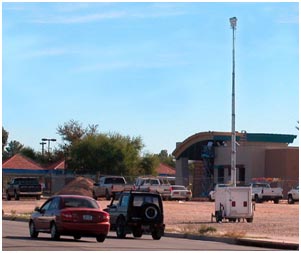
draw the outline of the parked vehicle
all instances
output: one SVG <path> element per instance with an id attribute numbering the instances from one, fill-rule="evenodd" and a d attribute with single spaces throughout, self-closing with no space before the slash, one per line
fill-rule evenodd
<path id="1" fill-rule="evenodd" d="M 34 197 L 38 200 L 39 200 L 42 194 L 42 188 L 37 178 L 31 177 L 20 177 L 12 179 L 12 181 L 8 183 L 6 190 L 6 199 L 10 201 L 13 196 L 15 200 L 19 200 L 21 196 L 22 197 Z"/>
<path id="2" fill-rule="evenodd" d="M 165 227 L 164 220 L 162 199 L 159 194 L 142 192 L 129 191 L 131 192 L 124 192 L 120 194 L 118 201 L 113 198 L 110 204 L 106 210 L 110 215 L 111 230 L 116 230 L 116 234 L 118 238 L 125 238 L 127 234 L 133 233 L 133 236 L 138 238 L 142 236 L 143 233 L 151 233 L 154 240 L 158 240 L 164 235 L 164 231 Z"/>
<path id="3" fill-rule="evenodd" d="M 181 185 L 173 185 L 171 186 L 170 187 L 170 191 L 171 191 L 169 199 L 172 200 L 191 200 L 192 196 L 192 194 L 191 190 L 187 189 L 185 186 Z"/>
<path id="4" fill-rule="evenodd" d="M 254 210 L 252 202 L 251 191 L 252 193 L 251 187 L 221 187 L 216 190 L 215 197 L 215 214 L 212 214 L 212 221 L 214 216 L 217 222 L 222 222 L 223 219 L 227 219 L 231 222 L 239 221 L 242 219 L 246 219 L 247 222 L 253 222 Z"/>
<path id="5" fill-rule="evenodd" d="M 217 190 L 217 189 L 227 187 L 231 185 L 225 184 L 216 184 L 213 191 L 212 189 L 209 193 L 208 197 L 210 201 L 214 201 L 215 199 L 215 194 Z"/>
<path id="6" fill-rule="evenodd" d="M 134 189 L 138 191 L 149 192 L 153 193 L 157 193 L 161 195 L 163 199 L 168 199 L 170 196 L 170 184 L 168 183 L 164 183 L 160 178 L 154 177 L 138 177 L 135 182 L 134 185 Z"/>
<path id="7" fill-rule="evenodd" d="M 105 200 L 110 200 L 113 195 L 113 193 L 118 192 L 120 192 L 126 190 L 130 190 L 132 187 L 132 185 L 127 185 L 127 183 L 124 177 L 122 176 L 102 176 L 101 178 L 100 176 L 98 183 L 95 183 L 93 189 L 93 198 L 97 200 L 98 197 L 104 197 L 107 199 Z"/>
<path id="8" fill-rule="evenodd" d="M 295 186 L 297 187 L 291 189 L 288 193 L 288 204 L 294 204 L 294 203 L 299 201 L 299 186 Z"/>
<path id="9" fill-rule="evenodd" d="M 48 199 L 41 207 L 37 207 L 31 216 L 29 222 L 29 227 L 30 237 L 36 238 L 40 232 L 46 233 L 50 233 L 52 240 L 58 240 L 61 235 L 73 236 L 75 240 L 79 240 L 82 236 L 95 237 L 98 242 L 103 242 L 108 234 L 110 227 L 109 218 L 110 220 L 109 214 L 101 209 L 96 200 L 90 197 L 74 195 L 57 195 Z"/>
<path id="10" fill-rule="evenodd" d="M 266 201 L 273 200 L 275 204 L 278 204 L 280 199 L 284 198 L 283 197 L 283 189 L 279 187 L 277 188 L 273 188 L 267 183 L 251 183 L 250 185 L 252 188 L 252 199 L 255 200 L 256 203 L 261 203 L 262 201 Z"/>

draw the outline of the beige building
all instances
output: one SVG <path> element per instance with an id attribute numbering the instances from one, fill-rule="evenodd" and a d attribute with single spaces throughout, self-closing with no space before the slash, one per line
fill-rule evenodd
<path id="1" fill-rule="evenodd" d="M 284 195 L 293 186 L 298 185 L 299 179 L 299 147 L 288 147 L 296 137 L 295 135 L 271 134 L 251 133 L 244 132 L 236 134 L 237 147 L 236 158 L 236 172 L 237 184 L 245 185 L 253 181 L 266 180 L 284 188 Z M 191 136 L 182 142 L 177 144 L 177 146 L 173 153 L 176 159 L 176 179 L 178 184 L 191 185 L 193 191 L 194 197 L 206 196 L 216 183 L 231 183 L 231 133 L 227 132 L 202 132 Z"/>

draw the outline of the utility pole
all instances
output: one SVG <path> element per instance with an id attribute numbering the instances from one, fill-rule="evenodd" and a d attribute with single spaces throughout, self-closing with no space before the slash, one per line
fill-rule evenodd
<path id="1" fill-rule="evenodd" d="M 237 17 L 234 17 L 230 18 L 230 23 L 233 33 L 233 39 L 232 58 L 232 115 L 231 130 L 232 128 L 231 141 L 232 146 L 231 155 L 231 181 L 234 187 L 236 187 L 236 141 L 235 122 L 235 33 L 237 21 Z"/>
<path id="2" fill-rule="evenodd" d="M 40 143 L 42 146 L 42 157 L 44 157 L 44 144 L 45 146 L 46 142 L 40 142 Z"/>

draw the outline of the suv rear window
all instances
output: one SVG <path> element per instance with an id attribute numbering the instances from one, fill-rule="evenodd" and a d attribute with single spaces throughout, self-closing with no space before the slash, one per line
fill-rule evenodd
<path id="1" fill-rule="evenodd" d="M 142 206 L 144 204 L 149 203 L 154 204 L 158 206 L 159 206 L 159 200 L 157 196 L 142 196 L 136 195 L 135 197 L 134 195 L 133 202 L 133 206 L 138 207 Z"/>

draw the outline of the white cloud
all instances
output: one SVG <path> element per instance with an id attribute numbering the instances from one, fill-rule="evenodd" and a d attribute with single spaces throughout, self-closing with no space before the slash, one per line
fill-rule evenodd
<path id="1" fill-rule="evenodd" d="M 106 13 L 90 14 L 84 15 L 80 15 L 68 17 L 64 16 L 64 17 L 61 16 L 43 17 L 38 18 L 30 20 L 34 23 L 47 24 L 67 24 L 86 23 L 93 22 L 102 20 L 107 19 L 111 19 L 124 17 L 126 13 L 122 12 L 110 12 Z"/>

